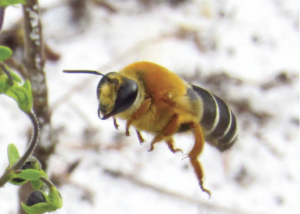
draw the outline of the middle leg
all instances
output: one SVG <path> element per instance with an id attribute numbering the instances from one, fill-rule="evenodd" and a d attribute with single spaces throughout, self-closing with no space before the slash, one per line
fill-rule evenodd
<path id="1" fill-rule="evenodd" d="M 179 116 L 178 114 L 174 114 L 171 118 L 169 122 L 160 133 L 157 134 L 151 143 L 151 146 L 149 151 L 152 151 L 154 148 L 154 144 L 174 134 L 177 130 L 178 124 L 177 124 Z"/>
<path id="2" fill-rule="evenodd" d="M 175 149 L 173 144 L 174 142 L 172 138 L 170 138 L 164 142 L 168 143 L 167 144 L 172 153 L 180 152 L 184 152 L 180 149 L 176 148 Z"/>

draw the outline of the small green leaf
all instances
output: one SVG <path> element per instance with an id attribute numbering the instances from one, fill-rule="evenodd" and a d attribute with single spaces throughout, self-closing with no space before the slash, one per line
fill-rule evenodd
<path id="1" fill-rule="evenodd" d="M 38 190 L 42 187 L 44 183 L 42 181 L 38 180 L 34 181 L 31 181 L 31 185 L 34 190 Z"/>
<path id="2" fill-rule="evenodd" d="M 20 158 L 19 153 L 15 145 L 13 144 L 9 144 L 8 147 L 7 151 L 9 160 L 9 166 L 12 167 L 18 160 Z"/>
<path id="3" fill-rule="evenodd" d="M 10 87 L 11 87 L 9 83 L 9 80 L 6 74 L 3 73 L 2 75 L 0 72 L 0 94 L 2 93 L 6 93 L 6 92 L 9 88 Z"/>
<path id="4" fill-rule="evenodd" d="M 19 186 L 24 184 L 28 182 L 28 180 L 26 180 L 18 178 L 13 178 L 9 180 L 10 183 L 14 185 L 18 185 Z M 15 174 L 11 175 L 14 176 L 14 175 Z"/>
<path id="5" fill-rule="evenodd" d="M 15 177 L 30 181 L 35 181 L 41 179 L 39 178 L 43 176 L 43 171 L 38 170 L 34 169 L 25 169 L 27 170 L 22 170 L 22 172 L 18 174 L 17 173 Z"/>
<path id="6" fill-rule="evenodd" d="M 41 165 L 37 159 L 35 161 L 31 161 L 32 165 L 34 169 L 41 169 Z M 46 172 L 44 177 L 47 177 Z"/>
<path id="7" fill-rule="evenodd" d="M 47 212 L 51 212 L 56 210 L 62 207 L 63 203 L 60 194 L 57 190 L 55 186 L 54 185 L 49 187 L 49 195 L 46 195 L 46 193 L 40 190 L 32 192 L 29 196 L 26 202 L 26 204 L 22 203 L 21 204 L 22 207 L 26 213 L 31 214 L 41 214 Z"/>
<path id="8" fill-rule="evenodd" d="M 46 212 L 51 212 L 57 210 L 57 207 L 49 203 L 49 198 L 46 194 L 46 193 L 40 190 L 39 191 L 35 191 L 30 194 L 26 202 L 26 204 L 22 203 L 21 204 L 22 207 L 26 213 L 31 214 L 42 214 Z"/>
<path id="9" fill-rule="evenodd" d="M 38 203 L 34 205 L 30 206 L 25 205 L 22 201 L 21 205 L 25 212 L 29 214 L 42 214 L 47 212 L 51 212 L 56 210 L 58 209 L 54 206 L 47 203 Z"/>
<path id="10" fill-rule="evenodd" d="M 58 209 L 62 207 L 63 205 L 62 197 L 61 196 L 59 192 L 54 185 L 50 187 L 49 195 L 47 199 L 46 199 L 48 203 L 53 205 L 54 206 Z"/>
<path id="11" fill-rule="evenodd" d="M 5 64 L 5 67 L 10 73 L 14 81 L 20 83 L 22 82 L 21 78 L 15 73 L 11 71 L 11 69 L 7 66 Z"/>
<path id="12" fill-rule="evenodd" d="M 27 93 L 27 97 L 28 97 L 27 99 L 29 100 L 29 104 L 31 103 L 30 109 L 31 109 L 33 101 L 32 95 L 32 91 L 31 84 L 29 80 L 26 80 L 22 87 L 25 89 L 26 89 Z"/>
<path id="13" fill-rule="evenodd" d="M 12 52 L 10 48 L 4 46 L 0 46 L 0 62 L 1 62 L 9 58 L 12 54 Z M 1 8 L 2 6 L 1 7 L 2 2 L 1 1 L 0 6 Z"/>
<path id="14" fill-rule="evenodd" d="M 26 80 L 22 87 L 26 89 L 27 91 L 31 91 L 31 85 L 29 80 Z"/>
<path id="15" fill-rule="evenodd" d="M 20 4 L 18 3 L 25 4 L 26 3 L 25 0 L 1 0 L 0 5 L 0 7 L 4 7 L 15 4 Z"/>
<path id="16" fill-rule="evenodd" d="M 20 109 L 25 112 L 30 112 L 33 104 L 32 93 L 31 89 L 31 85 L 29 81 L 27 79 L 26 81 L 22 87 L 15 83 L 15 84 L 6 91 L 6 94 L 16 100 Z"/>

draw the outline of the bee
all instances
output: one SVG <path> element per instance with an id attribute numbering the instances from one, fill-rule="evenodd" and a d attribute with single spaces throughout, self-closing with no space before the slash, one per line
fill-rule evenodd
<path id="1" fill-rule="evenodd" d="M 126 135 L 130 136 L 129 129 L 132 125 L 135 129 L 140 143 L 144 142 L 141 131 L 149 133 L 154 136 L 149 151 L 153 150 L 156 143 L 164 141 L 173 153 L 180 151 L 182 150 L 174 147 L 173 134 L 191 131 L 193 133 L 195 140 L 193 147 L 187 156 L 194 170 L 202 190 L 210 196 L 210 191 L 203 186 L 203 169 L 198 158 L 203 149 L 205 141 L 215 147 L 222 152 L 229 149 L 237 140 L 237 123 L 234 114 L 222 99 L 206 90 L 197 86 L 188 83 L 181 79 L 178 75 L 159 65 L 154 63 L 141 61 L 131 64 L 120 71 L 103 74 L 96 71 L 82 70 L 63 70 L 67 73 L 83 73 L 94 74 L 103 76 L 100 81 L 97 87 L 97 97 L 99 101 L 98 115 L 103 121 L 113 116 L 114 126 L 118 130 L 117 118 L 126 121 Z"/>

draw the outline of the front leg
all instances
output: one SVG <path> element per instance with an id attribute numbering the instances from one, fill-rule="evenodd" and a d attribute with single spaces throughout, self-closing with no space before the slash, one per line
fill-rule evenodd
<path id="1" fill-rule="evenodd" d="M 118 131 L 118 127 L 119 125 L 117 124 L 117 120 L 116 117 L 113 117 L 114 126 Z"/>
<path id="2" fill-rule="evenodd" d="M 140 132 L 137 130 L 136 131 L 137 135 L 141 145 L 143 142 L 145 142 L 145 141 L 142 136 Z"/>
<path id="3" fill-rule="evenodd" d="M 134 120 L 140 119 L 149 109 L 151 104 L 151 98 L 146 98 L 142 103 L 140 107 L 132 114 L 131 118 L 127 121 L 126 126 L 126 136 L 129 136 L 130 135 L 129 130 L 130 126 Z"/>

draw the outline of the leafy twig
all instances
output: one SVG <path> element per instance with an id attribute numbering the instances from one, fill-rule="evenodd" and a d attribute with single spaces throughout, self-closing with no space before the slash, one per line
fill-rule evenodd
<path id="1" fill-rule="evenodd" d="M 11 179 L 10 176 L 9 176 L 12 171 L 16 171 L 20 169 L 25 163 L 32 154 L 37 144 L 38 140 L 39 130 L 38 123 L 36 119 L 35 114 L 32 112 L 28 113 L 27 113 L 33 124 L 33 134 L 30 141 L 29 146 L 24 154 L 12 167 L 12 168 L 6 170 L 2 177 L 0 179 L 0 187 L 1 187 Z"/>

